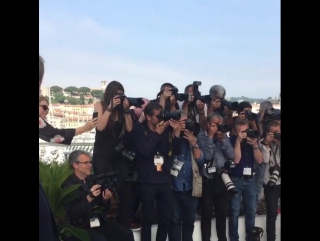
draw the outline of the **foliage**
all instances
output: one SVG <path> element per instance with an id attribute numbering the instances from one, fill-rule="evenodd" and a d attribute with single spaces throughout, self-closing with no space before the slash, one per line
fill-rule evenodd
<path id="1" fill-rule="evenodd" d="M 103 96 L 104 94 L 102 90 L 92 90 L 91 93 L 92 96 L 101 100 L 103 99 Z"/>
<path id="2" fill-rule="evenodd" d="M 50 90 L 53 95 L 57 94 L 61 94 L 63 90 L 64 89 L 58 86 L 53 86 L 49 88 L 51 89 Z"/>
<path id="3" fill-rule="evenodd" d="M 64 189 L 61 188 L 61 186 L 66 179 L 72 172 L 66 162 L 62 163 L 63 164 L 54 161 L 50 163 L 45 163 L 39 160 L 39 172 L 40 182 L 43 188 L 49 202 L 60 233 L 61 238 L 73 236 L 83 241 L 90 241 L 90 237 L 86 231 L 72 226 L 69 223 L 64 206 L 69 202 L 77 196 L 75 190 L 81 185 L 74 185 Z"/>
<path id="4" fill-rule="evenodd" d="M 79 93 L 86 94 L 90 94 L 90 88 L 86 87 L 80 87 L 78 90 Z"/>
<path id="5" fill-rule="evenodd" d="M 79 89 L 77 87 L 73 86 L 70 86 L 66 88 L 65 87 L 64 91 L 69 93 L 73 94 L 77 93 Z"/>
<path id="6" fill-rule="evenodd" d="M 234 102 L 238 102 L 239 100 L 243 101 L 247 101 L 251 103 L 255 103 L 259 104 L 267 99 L 257 98 L 251 98 L 243 96 L 239 97 L 230 97 L 229 96 L 228 101 Z"/>

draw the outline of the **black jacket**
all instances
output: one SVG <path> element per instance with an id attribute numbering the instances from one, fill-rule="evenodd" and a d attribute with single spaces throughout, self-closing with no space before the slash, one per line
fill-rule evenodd
<path id="1" fill-rule="evenodd" d="M 40 183 L 39 184 L 39 241 L 59 241 L 59 236 L 55 220 L 51 211 L 49 203 L 43 190 Z"/>
<path id="2" fill-rule="evenodd" d="M 52 142 L 61 144 L 70 145 L 75 135 L 75 129 L 59 129 L 55 128 L 52 126 L 50 124 L 40 117 L 39 118 L 39 138 L 47 142 Z"/>
<path id="3" fill-rule="evenodd" d="M 90 203 L 88 202 L 87 197 L 89 191 L 91 187 L 86 183 L 75 175 L 71 174 L 64 182 L 62 185 L 62 188 L 66 188 L 73 185 L 81 184 L 77 191 L 77 197 L 68 203 L 67 203 L 65 207 L 67 215 L 70 221 L 70 224 L 76 227 L 83 228 L 90 228 L 90 219 L 94 216 L 99 217 L 99 221 L 102 222 L 107 219 L 107 206 L 105 212 L 97 214 L 93 214 L 92 211 L 95 206 L 105 206 L 103 202 L 101 197 L 96 198 Z"/>
<path id="4" fill-rule="evenodd" d="M 165 183 L 170 182 L 170 170 L 172 163 L 172 157 L 175 155 L 179 155 L 181 150 L 181 138 L 171 138 L 171 145 L 169 141 L 171 134 L 167 128 L 161 135 L 156 132 L 151 131 L 145 122 L 142 123 L 136 122 L 133 128 L 132 135 L 133 141 L 135 145 L 136 157 L 136 169 L 139 174 L 139 182 L 148 183 Z M 162 171 L 157 171 L 154 162 L 154 157 L 158 152 L 164 159 L 164 163 L 162 166 Z M 170 157 L 169 154 L 170 150 L 172 152 Z"/>

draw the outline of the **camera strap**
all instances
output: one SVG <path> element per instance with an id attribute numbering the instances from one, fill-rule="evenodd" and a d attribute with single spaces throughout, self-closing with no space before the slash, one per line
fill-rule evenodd
<path id="1" fill-rule="evenodd" d="M 115 129 L 113 128 L 111 129 L 113 137 L 115 140 L 119 140 L 124 136 L 125 132 L 125 122 L 123 122 L 122 130 L 121 131 L 118 137 L 116 136 Z"/>
<path id="2" fill-rule="evenodd" d="M 275 164 L 275 165 L 279 167 L 280 165 L 281 164 L 277 162 L 276 154 L 277 154 L 279 150 L 280 162 L 281 160 L 281 151 L 278 145 L 276 145 L 276 148 L 275 152 L 273 149 L 273 146 L 275 146 L 275 145 L 271 145 L 270 146 L 270 150 L 274 158 Z M 271 158 L 270 156 L 269 163 L 272 163 L 273 164 L 271 160 Z"/>

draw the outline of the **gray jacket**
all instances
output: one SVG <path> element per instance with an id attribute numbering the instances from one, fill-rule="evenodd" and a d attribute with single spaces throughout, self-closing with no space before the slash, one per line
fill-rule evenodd
<path id="1" fill-rule="evenodd" d="M 197 142 L 200 148 L 204 154 L 204 158 L 206 163 L 211 162 L 213 159 L 213 164 L 217 170 L 218 169 L 225 166 L 224 165 L 227 160 L 233 160 L 235 155 L 234 149 L 230 142 L 229 138 L 227 134 L 225 134 L 224 141 L 221 142 L 217 139 L 209 138 L 206 131 L 202 129 L 197 136 Z M 212 179 L 213 177 L 213 173 L 208 173 L 206 170 L 206 164 L 203 166 L 199 167 L 201 175 L 207 177 L 208 179 Z"/>

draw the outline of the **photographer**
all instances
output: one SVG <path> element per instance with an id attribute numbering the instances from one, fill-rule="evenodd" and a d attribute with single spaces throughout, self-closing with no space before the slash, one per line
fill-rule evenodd
<path id="1" fill-rule="evenodd" d="M 266 227 L 267 241 L 276 241 L 276 223 L 278 207 L 278 202 L 281 197 L 281 138 L 281 133 L 280 124 L 276 121 L 272 121 L 267 125 L 267 130 L 266 137 L 260 142 L 263 146 L 262 151 L 263 157 L 263 161 L 266 165 L 264 177 L 264 192 L 266 204 Z"/>
<path id="2" fill-rule="evenodd" d="M 240 214 L 241 198 L 243 199 L 244 210 L 245 214 L 246 234 L 246 241 L 253 241 L 252 233 L 251 232 L 255 225 L 256 207 L 256 191 L 254 165 L 256 163 L 260 164 L 262 161 L 262 154 L 259 148 L 258 141 L 259 132 L 249 129 L 249 123 L 244 119 L 238 119 L 234 124 L 234 130 L 236 135 L 230 136 L 230 143 L 234 146 L 235 154 L 234 163 L 236 164 L 234 168 L 230 168 L 230 177 L 237 191 L 235 196 L 230 198 L 230 206 L 229 229 L 229 236 L 231 241 L 239 241 L 238 226 L 238 219 Z"/>
<path id="3" fill-rule="evenodd" d="M 226 92 L 225 88 L 223 86 L 219 85 L 215 85 L 211 87 L 209 91 L 209 94 L 211 98 L 211 103 L 207 105 L 207 111 L 206 116 L 208 117 L 214 113 L 217 113 L 221 115 L 222 116 L 224 116 L 224 113 L 222 109 L 221 111 L 221 100 L 225 98 Z M 200 123 L 201 129 L 205 130 L 207 127 L 207 118 L 203 117 L 202 116 Z M 200 110 L 204 110 L 204 108 L 200 108 L 203 106 L 199 104 L 200 106 L 198 107 L 200 114 L 202 111 Z"/>
<path id="4" fill-rule="evenodd" d="M 104 190 L 101 190 L 101 185 L 95 185 L 91 186 L 86 182 L 86 178 L 88 178 L 92 171 L 92 167 L 90 154 L 83 151 L 77 150 L 70 153 L 68 161 L 73 172 L 63 183 L 62 188 L 64 189 L 77 184 L 82 184 L 77 190 L 77 197 L 66 204 L 65 209 L 71 225 L 84 229 L 88 232 L 92 240 L 93 241 L 105 241 L 109 240 L 120 241 L 134 241 L 133 233 L 130 229 L 122 226 L 112 219 L 107 218 L 107 212 L 94 212 L 94 207 L 108 207 L 109 201 L 113 194 L 108 189 Z"/>
<path id="5" fill-rule="evenodd" d="M 167 237 L 171 218 L 172 198 L 172 194 L 170 178 L 170 171 L 172 160 L 172 155 L 179 155 L 181 149 L 180 122 L 171 120 L 164 122 L 159 114 L 163 109 L 161 105 L 155 102 L 151 101 L 145 108 L 144 112 L 146 120 L 142 123 L 138 122 L 134 125 L 133 133 L 132 134 L 135 145 L 137 165 L 137 170 L 139 174 L 139 195 L 141 200 L 142 210 L 141 241 L 151 241 L 151 225 L 153 224 L 154 204 L 156 201 L 158 212 L 158 220 L 157 241 L 165 241 Z M 172 129 L 172 134 L 168 129 L 169 124 Z"/>
<path id="6" fill-rule="evenodd" d="M 198 100 L 194 101 L 194 90 L 193 86 L 195 86 L 193 84 L 185 87 L 184 95 L 185 94 L 187 94 L 191 96 L 191 99 L 186 101 L 187 100 L 183 101 L 182 107 L 181 109 L 187 113 L 188 113 L 188 118 L 194 121 L 194 122 L 201 123 L 206 122 L 207 105 L 205 105 L 202 101 Z"/>
<path id="7" fill-rule="evenodd" d="M 254 130 L 258 130 L 257 118 L 257 114 L 253 113 L 252 110 L 252 106 L 249 102 L 245 101 L 241 102 L 240 102 L 237 109 L 238 116 L 233 117 L 233 121 L 235 122 L 238 120 L 245 120 L 248 122 L 249 126 L 250 129 Z M 231 130 L 230 136 L 235 134 L 234 129 Z"/>
<path id="8" fill-rule="evenodd" d="M 141 227 L 139 223 L 135 218 L 135 214 L 137 211 L 140 203 L 140 199 L 138 193 L 138 185 L 136 182 L 136 165 L 135 150 L 134 141 L 132 135 L 133 132 L 126 132 L 123 138 L 123 142 L 119 144 L 124 146 L 119 148 L 117 147 L 122 156 L 125 161 L 120 169 L 120 171 L 127 174 L 124 180 L 124 182 L 119 193 L 119 199 L 125 201 L 120 201 L 118 209 L 118 216 L 120 223 L 127 227 L 129 227 L 133 230 L 139 230 Z M 134 124 L 140 119 L 142 114 L 145 107 L 149 102 L 149 100 L 143 98 L 144 103 L 141 108 L 137 107 L 131 110 L 132 117 Z"/>
<path id="9" fill-rule="evenodd" d="M 173 94 L 172 89 L 175 88 L 171 83 L 165 83 L 161 86 L 160 91 L 157 96 L 156 102 L 160 104 L 164 109 L 168 111 L 173 112 L 179 109 L 179 104 L 178 106 L 177 101 L 175 98 Z"/>
<path id="10" fill-rule="evenodd" d="M 203 177 L 203 188 L 201 208 L 201 232 L 203 241 L 210 241 L 211 235 L 211 223 L 213 206 L 215 206 L 216 214 L 216 226 L 217 236 L 219 241 L 227 241 L 226 232 L 226 221 L 228 209 L 228 193 L 227 188 L 222 179 L 222 173 L 224 173 L 224 168 L 226 161 L 234 159 L 235 153 L 233 148 L 226 133 L 221 132 L 219 128 L 223 123 L 223 117 L 216 113 L 215 113 L 208 117 L 206 130 L 202 130 L 197 137 L 200 149 L 204 152 L 205 163 L 202 167 L 200 172 Z"/>
<path id="11" fill-rule="evenodd" d="M 103 101 L 97 102 L 95 106 L 95 112 L 98 112 L 98 117 L 96 131 L 92 162 L 93 160 L 93 170 L 96 175 L 112 171 L 116 162 L 112 162 L 118 155 L 114 147 L 121 141 L 121 139 L 126 132 L 130 132 L 133 127 L 133 123 L 129 109 L 129 103 L 127 99 L 124 99 L 123 104 L 121 101 L 120 95 L 124 94 L 124 88 L 118 81 L 111 81 L 107 86 L 104 94 Z M 124 161 L 117 158 L 117 162 Z"/>
<path id="12" fill-rule="evenodd" d="M 255 175 L 256 183 L 256 187 L 257 195 L 256 193 L 257 199 L 257 206 L 259 203 L 260 199 L 260 195 L 262 191 L 264 176 L 266 164 L 263 162 L 260 164 L 256 164 L 255 169 L 256 173 Z M 258 127 L 258 128 L 260 132 L 260 136 L 262 137 L 265 135 L 266 127 L 263 120 L 264 118 L 264 113 L 272 108 L 273 108 L 272 103 L 269 101 L 265 101 L 260 103 L 259 112 L 257 115 L 257 119 L 259 124 Z"/>
<path id="13" fill-rule="evenodd" d="M 185 241 L 192 241 L 192 237 L 194 228 L 195 217 L 198 205 L 199 198 L 202 192 L 201 176 L 199 174 L 198 165 L 203 165 L 204 159 L 203 152 L 198 148 L 197 141 L 193 133 L 195 122 L 187 120 L 187 113 L 183 111 L 179 111 L 181 114 L 180 122 L 181 126 L 180 130 L 181 144 L 181 151 L 180 155 L 176 156 L 175 160 L 173 161 L 170 173 L 171 173 L 173 201 L 172 210 L 171 224 L 169 232 L 169 241 L 181 241 L 181 239 Z"/>

